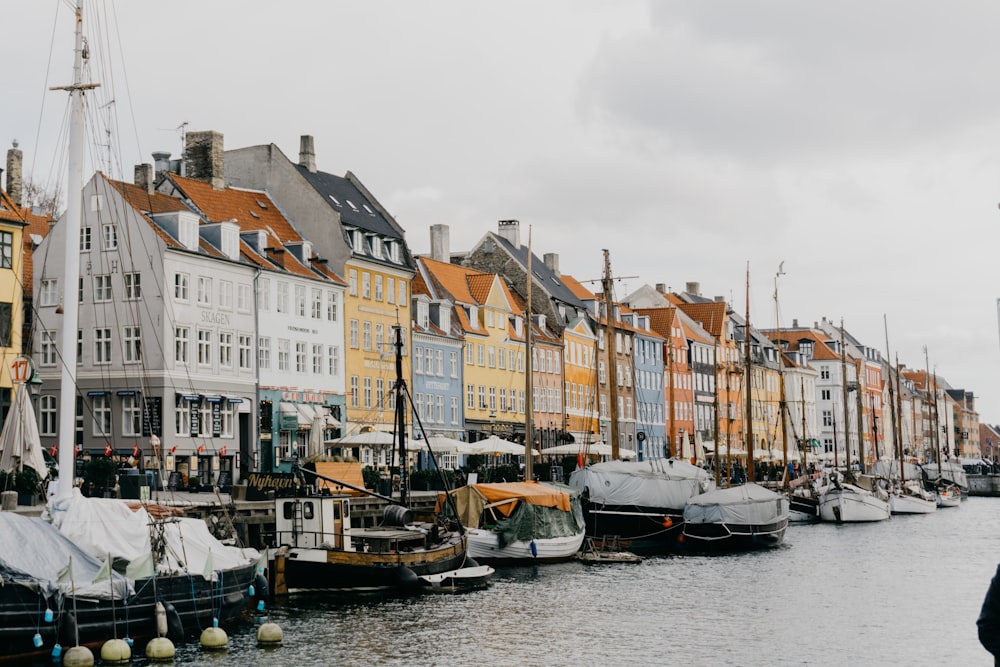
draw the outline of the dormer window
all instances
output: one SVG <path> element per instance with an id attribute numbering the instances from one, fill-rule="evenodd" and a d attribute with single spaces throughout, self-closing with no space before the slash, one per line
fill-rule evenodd
<path id="1" fill-rule="evenodd" d="M 365 249 L 364 240 L 365 242 L 364 234 L 359 230 L 353 230 L 351 233 L 351 241 L 354 251 L 361 254 L 365 254 Z"/>
<path id="2" fill-rule="evenodd" d="M 401 263 L 400 251 L 401 243 L 394 241 L 388 241 L 387 244 L 388 252 L 390 260 L 396 263 Z"/>
<path id="3" fill-rule="evenodd" d="M 381 238 L 376 236 L 371 236 L 369 241 L 372 255 L 381 258 L 383 255 L 383 246 Z"/>
<path id="4" fill-rule="evenodd" d="M 424 329 L 428 328 L 429 320 L 429 310 L 428 303 L 423 301 L 417 301 L 417 325 Z"/>
<path id="5" fill-rule="evenodd" d="M 479 328 L 478 311 L 478 307 L 474 305 L 469 305 L 469 318 L 470 324 L 472 328 L 478 330 Z"/>

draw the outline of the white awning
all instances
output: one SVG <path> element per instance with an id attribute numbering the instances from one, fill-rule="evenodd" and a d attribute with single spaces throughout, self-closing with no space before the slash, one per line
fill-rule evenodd
<path id="1" fill-rule="evenodd" d="M 299 426 L 300 428 L 311 429 L 316 417 L 315 412 L 312 406 L 308 404 L 296 404 Z"/>

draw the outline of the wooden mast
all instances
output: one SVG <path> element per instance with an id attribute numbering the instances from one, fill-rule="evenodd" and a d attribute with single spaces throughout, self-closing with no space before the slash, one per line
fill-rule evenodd
<path id="1" fill-rule="evenodd" d="M 407 506 L 408 470 L 406 444 L 406 418 L 407 394 L 402 364 L 402 328 L 398 323 L 395 327 L 395 339 L 394 343 L 396 380 L 394 391 L 395 395 L 395 418 L 399 453 L 400 471 L 400 505 Z"/>
<path id="2" fill-rule="evenodd" d="M 783 355 L 778 297 L 778 277 L 784 273 L 779 264 L 779 270 L 775 276 L 775 288 L 774 293 L 777 341 L 777 358 L 779 382 L 779 430 L 782 446 L 783 460 L 785 471 L 787 471 L 789 463 L 787 437 L 785 425 L 787 406 L 783 370 Z"/>
<path id="3" fill-rule="evenodd" d="M 606 322 L 605 331 L 605 343 L 609 359 L 609 389 L 610 399 L 609 404 L 611 451 L 613 460 L 620 460 L 618 415 L 617 404 L 618 397 L 617 386 L 617 358 L 615 344 L 615 321 L 612 297 L 612 284 L 609 251 L 604 248 L 604 272 L 601 280 L 604 298 Z"/>
<path id="4" fill-rule="evenodd" d="M 892 421 L 893 433 L 893 446 L 894 452 L 899 458 L 900 484 L 905 483 L 905 476 L 903 456 L 902 439 L 898 426 L 897 417 L 896 394 L 895 388 L 892 379 L 890 349 L 887 325 L 887 318 L 884 314 L 884 324 L 886 343 L 886 350 L 887 354 L 886 363 L 889 370 L 888 384 L 890 403 L 890 412 Z"/>
<path id="5" fill-rule="evenodd" d="M 899 448 L 901 461 L 905 455 L 905 445 L 903 437 L 902 424 L 902 410 L 901 377 L 900 366 L 898 360 L 898 352 L 895 357 L 896 363 L 896 397 L 897 405 L 895 417 L 896 421 L 896 427 L 899 433 Z"/>
<path id="6" fill-rule="evenodd" d="M 534 365 L 533 360 L 531 303 L 533 278 L 532 268 L 531 227 L 529 224 L 528 240 L 526 292 L 525 345 L 526 369 L 525 386 L 526 399 L 525 420 L 525 455 L 524 480 L 529 481 L 533 479 L 533 468 L 532 451 L 534 438 L 533 415 L 534 400 L 533 381 L 533 373 Z"/>
<path id="7" fill-rule="evenodd" d="M 713 371 L 714 373 L 714 412 L 713 435 L 713 463 L 715 474 L 715 481 L 717 489 L 720 485 L 720 478 L 719 441 L 720 436 L 719 419 L 719 390 L 720 386 L 719 377 L 719 342 L 717 337 L 714 341 Z"/>
<path id="8" fill-rule="evenodd" d="M 747 466 L 747 482 L 755 482 L 754 467 L 754 448 L 752 418 L 752 365 L 750 335 L 749 300 L 749 263 L 748 261 L 746 275 L 746 301 L 744 341 L 746 364 L 745 372 L 746 380 L 744 389 L 745 393 L 745 424 L 744 428 Z"/>
<path id="9" fill-rule="evenodd" d="M 807 453 L 809 445 L 806 430 L 806 421 L 804 393 L 804 380 L 800 375 L 800 398 L 802 433 L 802 469 L 804 473 L 807 469 Z"/>
<path id="10" fill-rule="evenodd" d="M 841 358 L 841 372 L 842 390 L 845 443 L 845 454 L 847 470 L 850 472 L 851 468 L 850 460 L 851 456 L 849 439 L 848 406 L 848 386 L 846 356 L 846 349 L 843 322 L 842 318 L 840 330 L 841 336 L 840 346 Z M 837 465 L 836 458 L 836 453 L 835 454 L 835 465 Z M 836 441 L 835 442 L 835 452 L 836 452 Z"/>
<path id="11" fill-rule="evenodd" d="M 668 411 L 669 431 L 668 452 L 667 450 L 668 459 L 678 455 L 675 415 L 675 386 L 674 363 L 673 328 L 676 324 L 677 316 L 677 310 L 675 306 L 671 321 L 671 326 L 668 335 L 668 379 L 669 403 L 670 407 Z"/>

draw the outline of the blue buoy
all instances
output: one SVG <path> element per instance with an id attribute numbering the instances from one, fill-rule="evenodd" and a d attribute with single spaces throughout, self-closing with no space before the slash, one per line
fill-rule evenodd
<path id="1" fill-rule="evenodd" d="M 47 624 L 53 622 L 54 615 L 52 609 L 46 608 L 44 615 L 44 619 Z"/>
<path id="2" fill-rule="evenodd" d="M 257 610 L 262 612 L 265 608 L 265 604 L 264 600 L 260 600 L 257 606 Z"/>
<path id="3" fill-rule="evenodd" d="M 40 633 L 36 633 L 33 638 L 33 643 L 36 648 L 40 648 L 43 644 L 43 640 Z"/>
<path id="4" fill-rule="evenodd" d="M 213 626 L 214 628 L 218 628 L 219 626 L 219 622 L 217 617 L 213 617 Z"/>
<path id="5" fill-rule="evenodd" d="M 256 592 L 254 586 L 251 582 L 248 589 L 248 594 L 250 598 L 254 597 Z"/>
<path id="6" fill-rule="evenodd" d="M 55 659 L 60 658 L 62 653 L 62 648 L 60 644 L 56 643 L 52 649 L 51 656 Z"/>
<path id="7" fill-rule="evenodd" d="M 125 636 L 124 641 L 128 644 L 129 648 L 134 646 L 134 641 L 131 637 Z"/>
<path id="8" fill-rule="evenodd" d="M 534 540 L 533 539 L 530 543 L 530 550 L 533 557 L 537 557 L 537 546 Z"/>

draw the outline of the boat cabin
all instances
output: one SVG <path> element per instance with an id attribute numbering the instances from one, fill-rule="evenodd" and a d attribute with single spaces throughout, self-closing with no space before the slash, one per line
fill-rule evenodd
<path id="1" fill-rule="evenodd" d="M 276 500 L 275 524 L 277 544 L 285 544 L 301 548 L 313 548 L 324 547 L 346 551 L 354 551 L 351 537 L 350 496 L 319 496 L 321 497 L 281 498 Z"/>

